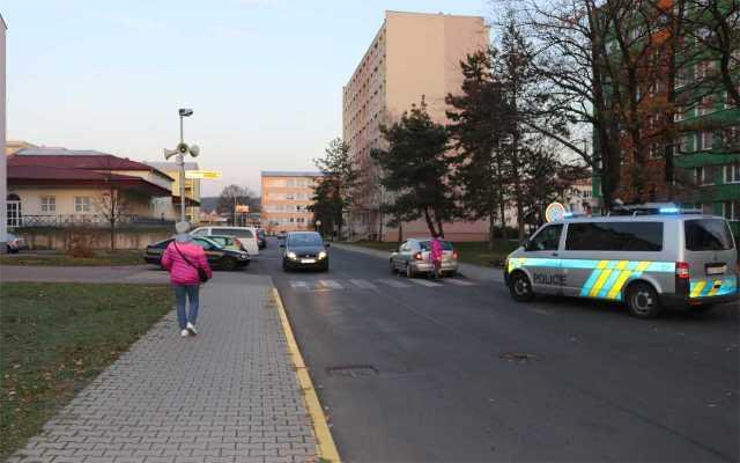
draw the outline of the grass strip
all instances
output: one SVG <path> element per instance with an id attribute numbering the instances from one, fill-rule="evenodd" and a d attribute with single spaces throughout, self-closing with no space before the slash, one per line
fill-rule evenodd
<path id="1" fill-rule="evenodd" d="M 172 307 L 172 297 L 170 287 L 156 285 L 35 283 L 7 283 L 0 286 L 0 461 L 5 459 L 28 439 L 39 432 L 43 424 L 140 337 Z"/>
<path id="2" fill-rule="evenodd" d="M 17 254 L 8 254 L 0 255 L 0 264 L 5 265 L 21 265 L 26 266 L 30 265 L 51 266 L 112 266 L 141 265 L 145 264 L 142 250 L 116 250 L 114 251 L 96 251 L 94 256 L 89 258 L 77 257 L 73 257 L 63 253 L 53 252 L 34 252 L 22 251 Z"/>

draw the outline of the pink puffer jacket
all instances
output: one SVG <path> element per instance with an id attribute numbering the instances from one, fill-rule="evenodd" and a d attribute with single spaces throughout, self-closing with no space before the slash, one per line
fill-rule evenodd
<path id="1" fill-rule="evenodd" d="M 203 248 L 191 242 L 180 242 L 173 240 L 167 247 L 163 254 L 161 261 L 163 267 L 169 271 L 170 275 L 170 280 L 173 285 L 195 285 L 200 284 L 200 280 L 198 272 L 193 266 L 197 266 L 205 270 L 210 279 L 212 276 L 212 271 L 208 263 Z M 185 261 L 180 253 L 184 255 L 192 265 Z"/>

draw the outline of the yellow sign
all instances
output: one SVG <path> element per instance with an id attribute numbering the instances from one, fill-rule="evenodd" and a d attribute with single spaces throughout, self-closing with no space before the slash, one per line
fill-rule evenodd
<path id="1" fill-rule="evenodd" d="M 249 213 L 249 206 L 247 205 L 236 205 L 236 212 L 239 213 Z"/>
<path id="2" fill-rule="evenodd" d="M 220 171 L 191 170 L 185 172 L 185 177 L 188 179 L 217 179 L 221 178 L 222 174 Z"/>

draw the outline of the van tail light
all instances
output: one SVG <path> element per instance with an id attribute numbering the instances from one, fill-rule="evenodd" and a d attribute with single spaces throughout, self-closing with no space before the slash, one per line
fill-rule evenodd
<path id="1" fill-rule="evenodd" d="M 678 279 L 683 279 L 688 280 L 689 278 L 689 264 L 685 262 L 677 262 L 675 267 L 676 277 Z"/>
<path id="2" fill-rule="evenodd" d="M 677 262 L 675 269 L 675 290 L 676 294 L 688 296 L 690 292 L 690 285 L 689 264 L 685 262 Z"/>
<path id="3" fill-rule="evenodd" d="M 419 260 L 419 261 L 423 260 L 423 256 L 421 252 L 418 252 L 413 255 L 414 260 Z"/>

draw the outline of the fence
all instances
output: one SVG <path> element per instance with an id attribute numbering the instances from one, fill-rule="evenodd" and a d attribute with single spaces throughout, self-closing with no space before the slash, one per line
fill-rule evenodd
<path id="1" fill-rule="evenodd" d="M 109 221 L 103 216 L 96 214 L 57 214 L 55 215 L 21 215 L 8 222 L 8 227 L 13 228 L 44 227 L 63 228 L 77 226 L 82 226 L 100 228 L 106 228 L 110 227 Z M 170 227 L 174 225 L 174 221 L 134 215 L 127 215 L 121 217 L 117 220 L 116 227 Z"/>

